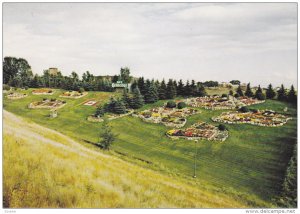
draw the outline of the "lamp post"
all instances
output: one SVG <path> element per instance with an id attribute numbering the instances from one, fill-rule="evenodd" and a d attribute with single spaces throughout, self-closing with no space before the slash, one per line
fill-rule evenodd
<path id="1" fill-rule="evenodd" d="M 194 173 L 193 178 L 196 178 L 196 162 L 197 150 L 197 146 L 198 140 L 195 140 L 195 149 L 194 162 Z"/>

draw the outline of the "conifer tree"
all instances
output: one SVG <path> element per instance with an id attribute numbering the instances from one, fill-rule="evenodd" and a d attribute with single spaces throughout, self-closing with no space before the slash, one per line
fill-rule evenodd
<path id="1" fill-rule="evenodd" d="M 266 98 L 269 99 L 273 99 L 276 95 L 276 93 L 273 89 L 271 84 L 270 83 L 266 91 Z"/>
<path id="2" fill-rule="evenodd" d="M 105 110 L 102 105 L 99 105 L 96 110 L 95 115 L 95 117 L 101 117 L 105 114 Z"/>
<path id="3" fill-rule="evenodd" d="M 101 130 L 100 135 L 99 135 L 101 139 L 98 143 L 99 146 L 105 150 L 109 150 L 111 147 L 111 146 L 115 140 L 116 136 L 112 131 L 112 130 L 109 124 L 107 119 L 105 118 L 102 124 L 102 126 Z"/>
<path id="4" fill-rule="evenodd" d="M 289 102 L 295 104 L 297 103 L 297 96 L 293 85 L 292 85 L 290 90 L 287 96 L 288 103 Z"/>
<path id="5" fill-rule="evenodd" d="M 133 91 L 133 96 L 130 101 L 130 107 L 134 109 L 136 109 L 141 108 L 144 104 L 144 99 L 140 92 L 138 88 L 135 88 Z"/>
<path id="6" fill-rule="evenodd" d="M 287 99 L 286 91 L 283 85 L 284 84 L 282 84 L 280 89 L 278 90 L 277 95 L 277 99 L 280 101 L 286 101 Z"/>
<path id="7" fill-rule="evenodd" d="M 186 84 L 184 88 L 184 95 L 186 96 L 190 96 L 190 90 L 191 92 L 190 88 L 190 84 L 188 80 L 187 80 Z"/>
<path id="8" fill-rule="evenodd" d="M 164 80 L 163 79 L 160 85 L 158 93 L 159 95 L 159 99 L 161 100 L 165 100 L 166 98 L 166 94 L 167 88 Z"/>
<path id="9" fill-rule="evenodd" d="M 184 90 L 184 85 L 181 79 L 180 79 L 177 86 L 177 95 L 180 96 L 184 96 L 185 95 Z"/>
<path id="10" fill-rule="evenodd" d="M 253 93 L 250 86 L 250 83 L 248 83 L 247 86 L 245 93 L 245 96 L 249 97 L 253 97 Z"/>
<path id="11" fill-rule="evenodd" d="M 240 96 L 244 96 L 244 94 L 242 90 L 240 85 L 239 85 L 236 91 L 236 93 Z"/>
<path id="12" fill-rule="evenodd" d="M 197 94 L 196 92 L 195 96 L 203 97 L 207 95 L 207 93 L 203 85 L 201 84 L 200 83 L 197 90 Z"/>
<path id="13" fill-rule="evenodd" d="M 175 98 L 176 94 L 175 88 L 173 84 L 173 82 L 170 78 L 167 85 L 166 96 L 167 99 L 171 99 Z"/>
<path id="14" fill-rule="evenodd" d="M 124 89 L 123 93 L 122 100 L 126 108 L 129 108 L 130 106 L 130 102 L 131 100 L 129 94 L 128 94 L 126 89 Z"/>
<path id="15" fill-rule="evenodd" d="M 126 113 L 126 107 L 122 100 L 118 100 L 120 99 L 116 100 L 113 110 L 113 113 L 120 114 L 122 114 Z"/>
<path id="16" fill-rule="evenodd" d="M 177 83 L 175 79 L 173 82 L 173 85 L 175 93 L 175 97 L 177 97 Z"/>
<path id="17" fill-rule="evenodd" d="M 255 98 L 257 98 L 259 100 L 265 100 L 265 95 L 264 95 L 262 90 L 260 86 L 259 84 L 259 86 L 255 93 Z"/>
<path id="18" fill-rule="evenodd" d="M 138 85 L 138 84 L 136 80 L 131 84 L 131 91 L 132 91 L 139 86 Z"/>
<path id="19" fill-rule="evenodd" d="M 192 96 L 196 96 L 197 92 L 197 87 L 194 80 L 192 80 L 190 87 L 190 95 Z"/>
<path id="20" fill-rule="evenodd" d="M 142 78 L 141 76 L 138 80 L 137 85 L 138 83 L 138 87 L 142 95 L 144 95 L 146 91 L 145 90 L 145 84 L 143 76 Z"/>
<path id="21" fill-rule="evenodd" d="M 146 103 L 153 103 L 157 101 L 158 100 L 158 96 L 156 90 L 154 86 L 150 84 L 149 88 L 148 86 L 145 94 L 144 96 L 145 102 Z M 146 85 L 147 87 L 147 84 Z"/>

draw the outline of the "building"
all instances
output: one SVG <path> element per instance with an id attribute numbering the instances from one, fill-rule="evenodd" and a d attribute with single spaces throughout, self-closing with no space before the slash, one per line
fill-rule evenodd
<path id="1" fill-rule="evenodd" d="M 59 71 L 58 72 L 58 68 L 49 68 L 48 71 L 50 75 L 52 75 L 56 76 L 57 75 Z"/>

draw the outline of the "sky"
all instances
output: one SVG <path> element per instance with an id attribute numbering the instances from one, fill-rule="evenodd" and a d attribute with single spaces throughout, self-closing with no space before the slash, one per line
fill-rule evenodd
<path id="1" fill-rule="evenodd" d="M 152 79 L 177 79 L 203 81 L 212 80 L 222 82 L 228 82 L 233 79 L 237 79 L 242 82 L 265 86 L 271 82 L 275 87 L 282 83 L 288 87 L 292 84 L 297 85 L 297 3 L 141 3 L 3 3 L 3 56 L 12 56 L 26 59 L 31 66 L 34 73 L 42 74 L 43 70 L 52 67 L 58 67 L 64 75 L 70 75 L 73 70 L 80 74 L 88 70 L 95 75 L 114 75 L 119 73 L 121 67 L 129 67 L 132 75 L 136 77 L 142 76 Z"/>

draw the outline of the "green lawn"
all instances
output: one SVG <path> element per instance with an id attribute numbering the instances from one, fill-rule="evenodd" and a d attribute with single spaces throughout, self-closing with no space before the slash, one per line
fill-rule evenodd
<path id="1" fill-rule="evenodd" d="M 296 109 L 285 103 L 270 100 L 250 108 L 271 109 L 283 113 L 283 107 L 288 106 L 288 114 L 294 118 L 282 127 L 261 127 L 243 124 L 235 125 L 226 125 L 229 130 L 229 138 L 224 142 L 215 142 L 200 140 L 197 146 L 197 178 L 192 181 L 195 146 L 193 141 L 179 140 L 172 140 L 166 137 L 165 132 L 170 129 L 160 124 L 152 124 L 143 122 L 138 118 L 129 116 L 111 121 L 114 132 L 118 134 L 117 139 L 113 146 L 113 150 L 126 155 L 126 159 L 140 159 L 151 162 L 147 167 L 176 175 L 182 178 L 186 178 L 187 182 L 191 182 L 236 196 L 238 200 L 244 200 L 255 206 L 270 206 L 272 199 L 278 195 L 287 164 L 291 155 L 297 136 L 297 130 Z M 97 97 L 101 101 L 107 101 L 113 93 L 103 92 L 91 92 L 86 96 L 77 100 L 67 99 L 61 99 L 67 101 L 67 105 L 58 110 L 59 116 L 53 119 L 48 117 L 49 110 L 32 110 L 27 108 L 28 104 L 34 100 L 40 100 L 44 97 L 57 97 L 62 91 L 57 91 L 53 96 L 31 95 L 30 88 L 27 92 L 29 96 L 20 100 L 9 100 L 4 97 L 4 109 L 32 120 L 40 124 L 56 130 L 75 138 L 92 142 L 97 142 L 101 123 L 92 123 L 87 121 L 86 117 L 95 112 L 95 107 L 85 106 L 80 104 L 85 100 Z M 214 111 L 201 109 L 202 113 L 188 118 L 187 127 L 199 120 L 213 123 L 210 117 L 218 115 L 223 111 Z M 162 105 L 162 101 L 152 105 L 146 105 L 143 109 L 156 105 Z"/>

